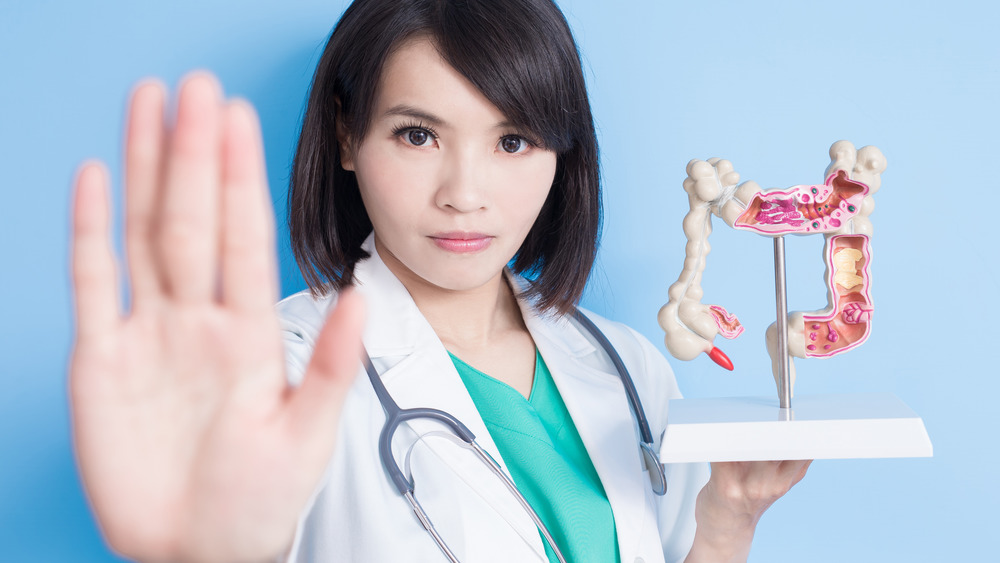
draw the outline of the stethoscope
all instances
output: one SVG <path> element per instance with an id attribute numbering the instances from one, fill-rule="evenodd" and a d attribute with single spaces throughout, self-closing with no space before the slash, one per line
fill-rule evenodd
<path id="1" fill-rule="evenodd" d="M 386 420 L 379 438 L 379 455 L 390 480 L 410 505 L 421 524 L 452 563 L 460 562 L 444 541 L 415 497 L 413 484 L 407 479 L 394 458 L 391 449 L 392 438 L 400 424 L 409 420 L 422 418 L 436 420 L 451 429 L 464 446 L 471 450 L 503 483 L 529 515 L 561 563 L 565 563 L 565 559 L 545 526 L 511 479 L 498 464 L 475 440 L 474 434 L 461 422 L 452 415 L 438 409 L 424 408 L 401 409 L 389 394 L 366 351 L 363 358 L 367 373 L 377 396 L 386 414 Z M 667 485 L 664 469 L 653 448 L 653 438 L 637 392 L 632 379 L 619 355 L 602 331 L 578 309 L 574 309 L 573 316 L 599 343 L 611 359 L 623 384 L 631 409 L 640 433 L 640 450 L 650 478 L 653 492 L 658 495 L 666 494 Z"/>

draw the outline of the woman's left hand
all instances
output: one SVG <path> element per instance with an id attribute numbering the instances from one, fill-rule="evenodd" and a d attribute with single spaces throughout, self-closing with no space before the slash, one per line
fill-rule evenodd
<path id="1" fill-rule="evenodd" d="M 746 561 L 757 523 L 765 511 L 804 477 L 812 460 L 788 460 L 782 461 L 724 462 L 712 463 L 711 478 L 698 495 L 695 512 L 697 528 L 693 547 L 685 562 L 692 563 L 699 561 L 725 562 Z"/>

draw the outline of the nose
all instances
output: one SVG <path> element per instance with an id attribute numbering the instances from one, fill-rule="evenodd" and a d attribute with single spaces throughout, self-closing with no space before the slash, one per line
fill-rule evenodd
<path id="1" fill-rule="evenodd" d="M 470 213 L 485 208 L 489 201 L 488 179 L 490 175 L 488 169 L 490 164 L 488 156 L 480 154 L 472 147 L 458 147 L 444 157 L 438 188 L 435 194 L 435 202 L 441 209 L 450 209 L 462 213 Z"/>

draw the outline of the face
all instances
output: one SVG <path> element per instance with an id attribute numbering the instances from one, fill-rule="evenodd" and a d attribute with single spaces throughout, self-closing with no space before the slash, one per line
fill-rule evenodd
<path id="1" fill-rule="evenodd" d="M 501 283 L 502 270 L 519 248 L 540 211 L 555 176 L 556 154 L 533 143 L 529 133 L 518 130 L 469 82 L 442 59 L 429 39 L 417 39 L 402 46 L 388 60 L 381 81 L 370 130 L 359 144 L 341 136 L 343 168 L 355 171 L 364 204 L 374 227 L 376 249 L 391 270 L 411 292 L 419 289 L 468 291 Z"/>

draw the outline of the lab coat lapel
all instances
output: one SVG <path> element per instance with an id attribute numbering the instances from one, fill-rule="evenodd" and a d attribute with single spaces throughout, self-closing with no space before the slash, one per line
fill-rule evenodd
<path id="1" fill-rule="evenodd" d="M 525 321 L 570 413 L 604 487 L 614 514 L 621 554 L 632 553 L 639 545 L 645 510 L 645 485 L 647 481 L 643 473 L 634 420 L 617 371 L 607 372 L 587 366 L 580 360 L 590 354 L 605 354 L 604 350 L 592 344 L 567 317 L 556 319 L 541 318 L 532 312 L 529 307 L 522 306 Z"/>
<path id="2" fill-rule="evenodd" d="M 373 257 L 360 263 L 356 268 L 357 288 L 365 298 L 368 308 L 368 319 L 363 337 L 365 347 L 390 393 L 401 408 L 436 408 L 450 413 L 464 423 L 476 436 L 481 445 L 494 456 L 498 456 L 495 445 L 454 367 L 446 350 L 403 286 L 379 258 L 374 247 L 366 247 Z"/>
<path id="3" fill-rule="evenodd" d="M 451 414 L 471 430 L 480 446 L 485 450 L 507 471 L 501 456 L 446 350 L 403 286 L 379 258 L 373 245 L 365 244 L 372 258 L 359 263 L 355 272 L 358 290 L 365 296 L 368 307 L 368 321 L 363 339 L 366 348 L 389 393 L 401 408 L 435 408 Z M 539 552 L 544 552 L 535 525 L 498 477 L 468 452 L 442 440 L 427 440 L 426 444 L 466 482 L 475 485 L 476 490 L 514 529 L 522 538 Z M 444 426 L 434 421 L 419 419 L 407 423 L 418 436 L 442 430 Z M 401 450 L 396 458 L 402 468 L 406 452 Z"/>

